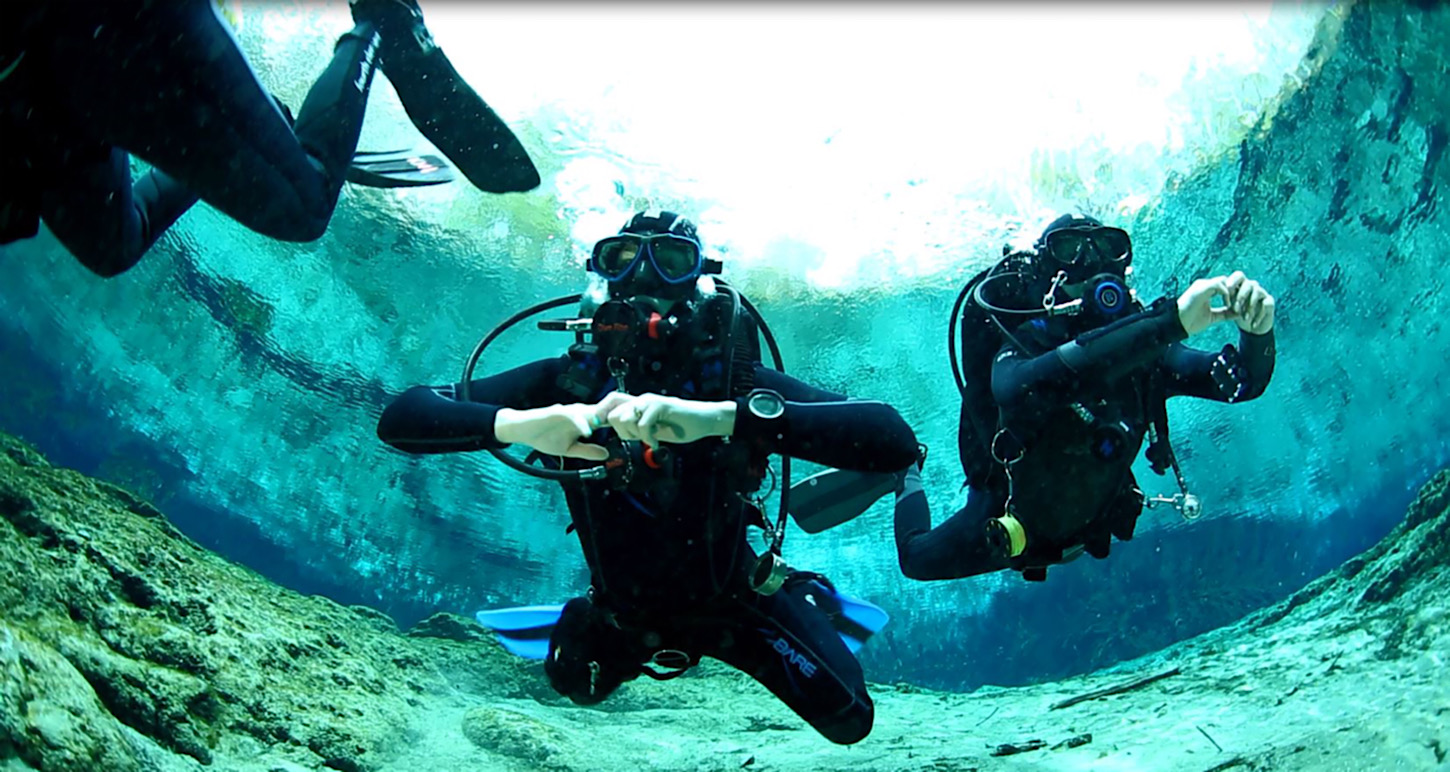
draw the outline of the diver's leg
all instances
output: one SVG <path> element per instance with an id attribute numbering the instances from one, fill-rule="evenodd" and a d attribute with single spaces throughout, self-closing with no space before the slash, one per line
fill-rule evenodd
<path id="1" fill-rule="evenodd" d="M 210 0 L 183 0 L 167 3 L 64 3 L 63 14 L 75 17 L 44 51 L 59 92 L 50 98 L 64 105 L 76 125 L 89 127 L 102 140 L 141 157 L 246 226 L 278 239 L 301 241 L 315 239 L 326 229 L 356 143 L 373 74 L 371 59 L 377 36 L 370 26 L 361 24 L 338 42 L 333 59 L 312 88 L 299 115 L 295 134 L 260 83 Z"/>
<path id="2" fill-rule="evenodd" d="M 169 226 L 197 201 L 196 195 L 163 173 L 152 169 L 132 187 L 128 154 L 112 147 L 93 160 L 74 159 L 59 164 L 47 178 L 40 197 L 41 216 L 57 239 L 85 266 L 102 277 L 114 276 L 131 268 Z"/>
<path id="3" fill-rule="evenodd" d="M 522 144 L 502 120 L 462 78 L 428 32 L 416 0 L 350 0 L 355 21 L 375 23 L 380 33 L 381 65 L 414 125 L 479 189 L 495 193 L 530 191 L 540 183 L 539 175 Z"/>
<path id="4" fill-rule="evenodd" d="M 868 693 L 861 667 L 822 611 L 804 597 L 812 588 L 809 582 L 790 583 L 775 594 L 767 596 L 752 593 L 738 602 L 738 611 L 723 629 L 697 630 L 695 636 L 700 653 L 723 661 L 755 678 L 827 739 L 837 744 L 853 744 L 867 737 L 874 723 L 874 705 Z"/>
<path id="5" fill-rule="evenodd" d="M 926 581 L 964 578 L 1009 567 L 1009 560 L 990 541 L 986 523 L 1001 506 L 986 492 L 973 488 L 964 507 L 938 527 L 932 529 L 927 499 L 915 466 L 905 472 L 903 487 L 897 494 L 894 524 L 899 563 L 903 574 L 909 578 Z"/>

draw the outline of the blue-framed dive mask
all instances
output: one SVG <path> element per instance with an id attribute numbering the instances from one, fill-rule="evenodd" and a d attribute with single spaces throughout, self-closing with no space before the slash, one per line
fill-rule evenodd
<path id="1" fill-rule="evenodd" d="M 603 239 L 595 244 L 589 266 L 590 270 L 612 283 L 623 281 L 636 271 L 641 260 L 647 258 L 658 276 L 664 283 L 672 285 L 693 281 L 703 273 L 704 264 L 699 243 L 691 239 L 668 233 L 645 235 L 625 233 Z"/>

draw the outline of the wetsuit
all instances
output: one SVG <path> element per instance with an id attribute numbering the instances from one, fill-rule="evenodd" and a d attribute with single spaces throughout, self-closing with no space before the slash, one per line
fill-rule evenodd
<path id="1" fill-rule="evenodd" d="M 896 501 L 895 530 L 899 561 L 905 576 L 922 580 L 955 579 L 1007 568 L 1023 571 L 1028 579 L 1040 579 L 1045 566 L 1075 557 L 1075 548 L 1105 558 L 1112 537 L 1130 540 L 1143 505 L 1131 467 L 1152 422 L 1154 405 L 1164 397 L 1189 396 L 1219 401 L 1244 401 L 1262 395 L 1272 375 L 1275 359 L 1274 336 L 1241 333 L 1236 355 L 1192 349 L 1180 344 L 1187 336 L 1171 299 L 1085 334 L 1066 318 L 1038 319 L 1021 326 L 996 354 L 989 379 L 995 415 L 975 417 L 964 403 L 961 435 L 991 439 L 998 424 L 1006 430 L 997 447 L 1003 458 L 1022 457 L 1012 467 L 1012 510 L 1027 532 L 1027 552 L 1013 559 L 988 541 L 987 520 L 1002 515 L 1009 494 L 1005 474 L 971 478 L 966 506 L 933 530 L 926 497 L 916 475 L 908 475 Z M 1119 426 L 1114 442 L 1104 438 L 1102 426 Z M 970 467 L 966 456 L 978 450 L 962 447 L 964 468 Z"/>
<path id="2" fill-rule="evenodd" d="M 738 397 L 734 435 L 727 442 L 714 438 L 670 447 L 679 484 L 639 493 L 615 490 L 603 482 L 564 484 L 567 505 L 591 573 L 591 594 L 570 602 L 551 639 L 546 671 L 557 690 L 582 703 L 596 702 L 618 683 L 638 675 L 638 665 L 660 651 L 683 651 L 692 663 L 708 655 L 752 675 L 832 742 L 853 743 L 867 736 L 873 723 L 873 709 L 861 669 L 814 601 L 811 582 L 794 581 L 769 597 L 749 590 L 746 577 L 755 557 L 746 540 L 746 526 L 759 520 L 760 512 L 740 495 L 740 475 L 756 475 L 770 453 L 780 453 L 840 468 L 894 472 L 914 461 L 916 437 L 893 408 L 879 402 L 849 401 L 754 363 L 754 387 L 778 391 L 787 401 L 784 416 L 768 421 L 755 417 Z M 534 363 L 470 383 L 470 403 L 457 400 L 458 387 L 414 387 L 387 407 L 377 428 L 380 439 L 414 454 L 467 451 L 500 446 L 492 430 L 500 406 L 522 409 L 585 401 L 560 385 L 572 362 L 568 356 Z M 602 685 L 587 675 L 581 685 L 574 663 L 622 661 L 637 669 Z M 591 441 L 603 442 L 611 430 L 597 431 Z M 613 387 L 607 382 L 595 398 Z"/>
<path id="3" fill-rule="evenodd" d="M 330 218 L 358 139 L 372 77 L 377 35 L 371 24 L 360 24 L 338 41 L 333 58 L 309 92 L 293 127 L 259 82 L 211 0 L 11 0 L 0 14 L 0 124 L 6 145 L 0 152 L 5 191 L 0 194 L 0 244 L 35 235 L 41 218 L 72 255 L 98 274 L 109 277 L 130 268 L 198 196 L 253 230 L 286 241 L 318 239 Z M 133 188 L 128 154 L 155 166 Z"/>

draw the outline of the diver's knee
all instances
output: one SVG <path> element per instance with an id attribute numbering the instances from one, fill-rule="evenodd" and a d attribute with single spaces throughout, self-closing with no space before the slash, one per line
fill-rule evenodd
<path id="1" fill-rule="evenodd" d="M 915 566 L 909 563 L 901 563 L 901 569 L 902 573 L 905 578 L 916 581 L 932 581 L 935 577 L 923 571 L 918 570 Z"/>
<path id="2" fill-rule="evenodd" d="M 111 260 L 96 262 L 82 260 L 83 264 L 96 275 L 102 278 L 113 278 L 129 270 L 139 261 L 140 254 L 132 256 L 127 256 L 120 260 Z"/>
<path id="3" fill-rule="evenodd" d="M 333 179 L 317 159 L 309 155 L 308 160 L 316 175 L 303 179 L 293 179 L 287 195 L 277 194 L 265 212 L 263 227 L 254 228 L 267 236 L 283 241 L 303 243 L 317 240 L 326 232 L 337 205 L 342 181 Z"/>
<path id="4" fill-rule="evenodd" d="M 301 243 L 316 241 L 326 232 L 330 219 L 331 208 L 322 217 L 315 213 L 297 212 L 281 219 L 275 228 L 270 228 L 266 235 L 282 241 Z"/>
<path id="5" fill-rule="evenodd" d="M 100 246 L 93 247 L 87 246 L 79 248 L 66 245 L 68 251 L 83 265 L 94 274 L 102 278 L 113 278 L 127 271 L 138 263 L 145 251 L 139 250 Z"/>
<path id="6" fill-rule="evenodd" d="M 916 554 L 911 549 L 909 541 L 898 546 L 898 562 L 902 575 L 909 579 L 919 581 L 927 581 L 937 578 L 932 572 L 926 571 L 920 560 L 916 559 Z"/>
<path id="7" fill-rule="evenodd" d="M 865 739 L 870 733 L 874 724 L 874 706 L 870 699 L 863 695 L 848 713 L 829 725 L 817 726 L 818 731 L 831 742 L 842 745 L 851 745 Z"/>

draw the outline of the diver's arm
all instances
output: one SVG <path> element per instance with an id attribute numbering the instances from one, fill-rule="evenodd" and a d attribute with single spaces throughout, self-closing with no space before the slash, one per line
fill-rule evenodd
<path id="1" fill-rule="evenodd" d="M 747 396 L 733 399 L 734 414 L 729 436 L 735 441 L 747 442 L 767 453 L 778 453 L 842 469 L 875 472 L 894 472 L 910 465 L 917 460 L 917 440 L 915 434 L 893 407 L 879 401 L 849 400 L 843 395 L 819 389 L 774 370 L 756 367 L 755 387 L 777 391 L 785 400 L 785 412 L 777 419 L 761 419 L 747 408 Z"/>
<path id="2" fill-rule="evenodd" d="M 1212 352 L 1189 348 L 1180 344 L 1170 345 L 1164 356 L 1162 366 L 1166 376 L 1169 396 L 1190 396 L 1225 402 L 1240 402 L 1254 399 L 1263 394 L 1273 374 L 1276 358 L 1274 334 L 1271 328 L 1267 333 L 1257 335 L 1241 330 L 1238 348 L 1227 347 L 1223 352 Z"/>
<path id="3" fill-rule="evenodd" d="M 494 434 L 500 411 L 507 408 L 530 409 L 563 401 L 556 385 L 557 378 L 567 365 L 567 357 L 538 361 L 485 378 L 470 381 L 468 402 L 461 401 L 460 385 L 412 387 L 387 406 L 379 420 L 377 433 L 380 440 L 400 450 L 419 454 L 470 451 L 507 446 Z"/>
<path id="4" fill-rule="evenodd" d="M 1141 368 L 1158 359 L 1168 345 L 1186 339 L 1187 333 L 1179 319 L 1176 304 L 1170 299 L 1162 299 L 1148 309 L 1086 333 L 1039 356 L 1031 356 L 1014 345 L 1005 346 L 994 361 L 992 372 L 992 392 L 997 403 L 1005 408 L 1019 408 L 1029 401 L 1064 402 L 1072 398 L 1082 381 L 1110 381 Z"/>

